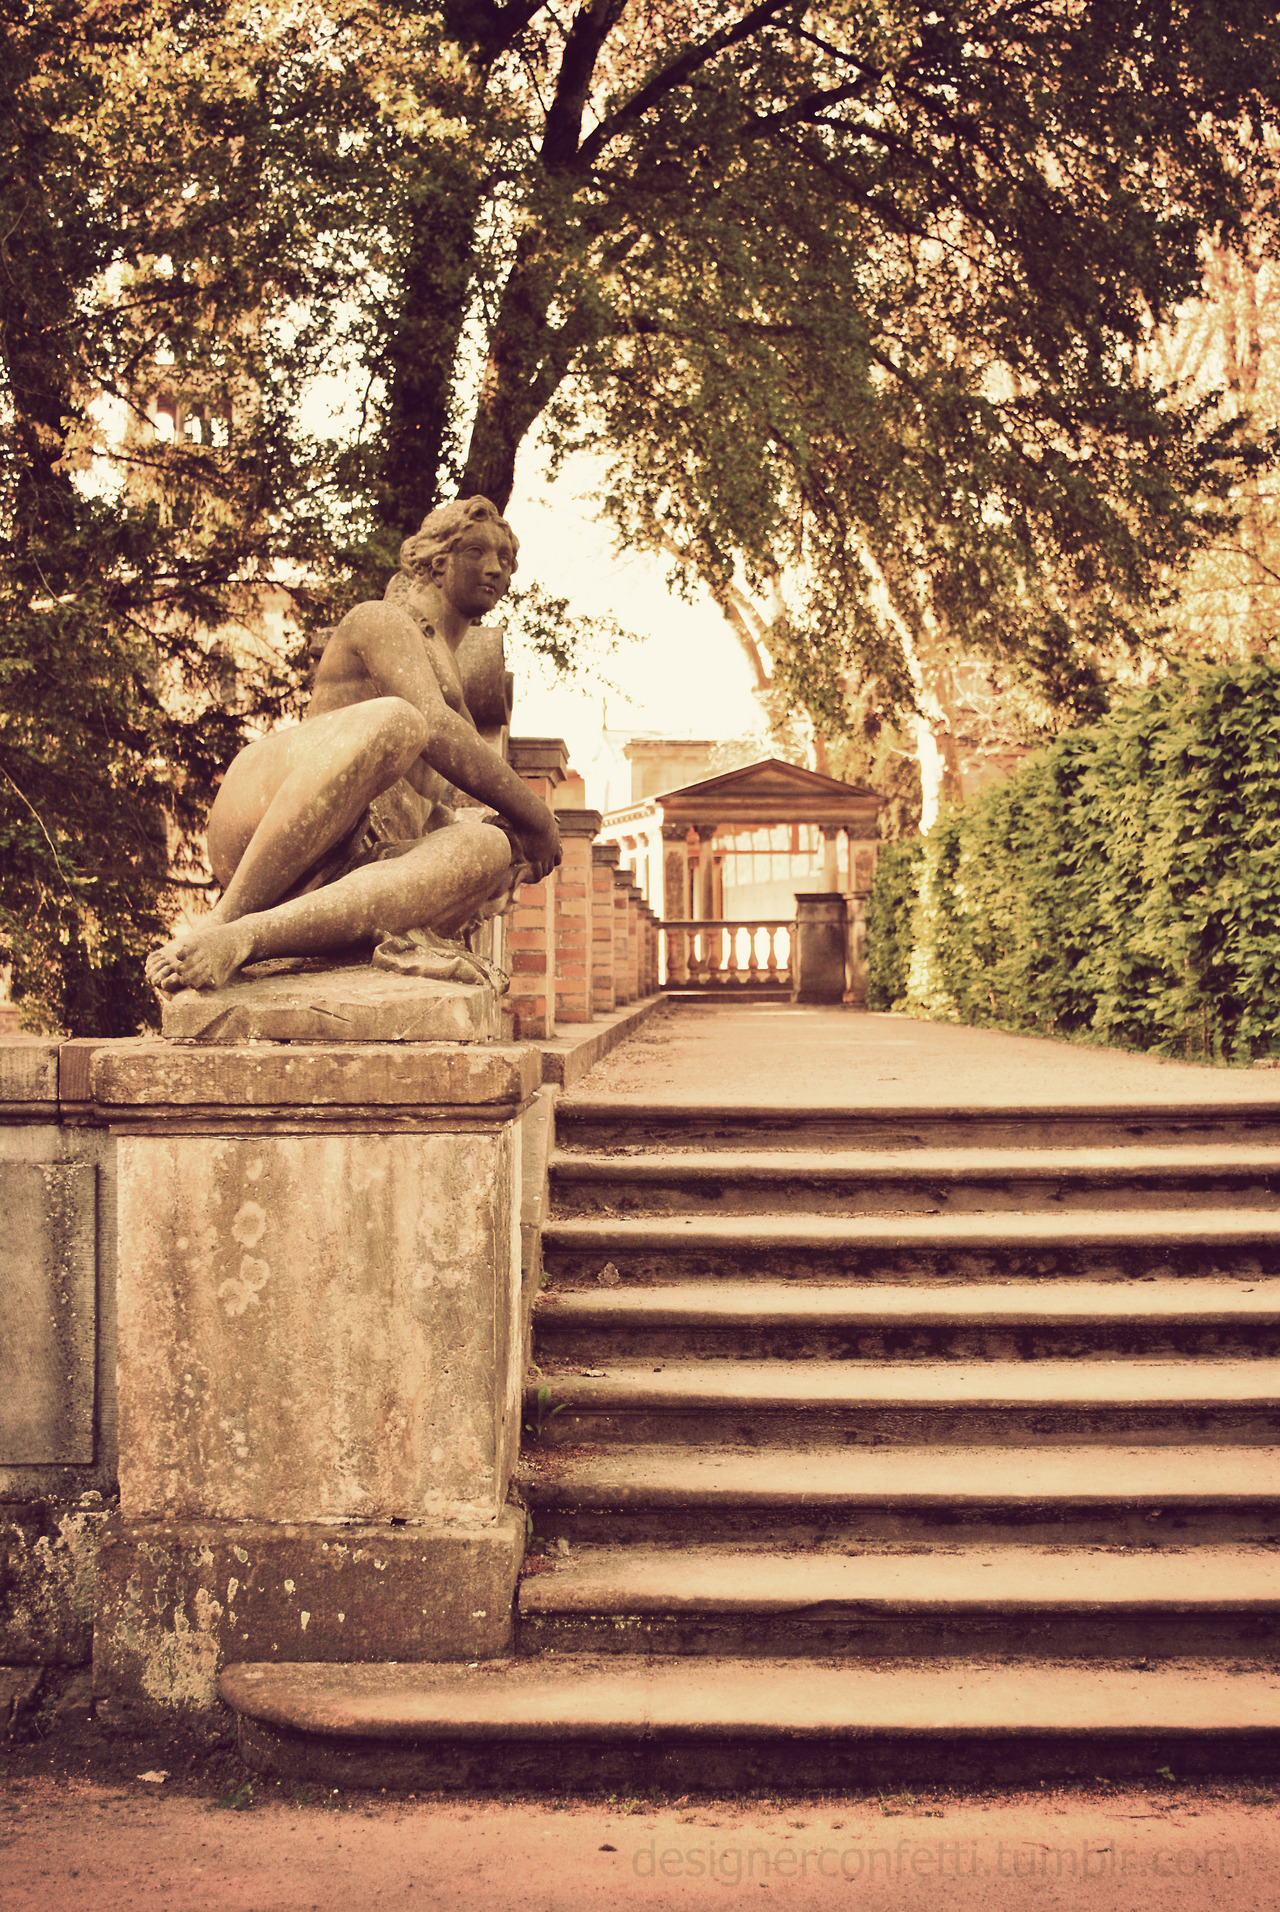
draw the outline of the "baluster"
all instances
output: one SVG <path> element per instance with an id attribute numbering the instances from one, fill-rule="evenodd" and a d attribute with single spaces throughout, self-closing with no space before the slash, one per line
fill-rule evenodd
<path id="1" fill-rule="evenodd" d="M 775 926 L 770 925 L 765 928 L 767 974 L 765 979 L 770 986 L 779 984 L 777 948 L 777 931 Z"/>
<path id="2" fill-rule="evenodd" d="M 718 926 L 708 927 L 705 933 L 706 965 L 706 980 L 709 987 L 715 987 L 719 980 L 722 929 Z"/>
<path id="3" fill-rule="evenodd" d="M 739 980 L 739 966 L 737 950 L 740 931 L 734 926 L 730 926 L 726 933 L 727 942 L 725 972 L 725 981 L 728 986 L 735 986 Z"/>

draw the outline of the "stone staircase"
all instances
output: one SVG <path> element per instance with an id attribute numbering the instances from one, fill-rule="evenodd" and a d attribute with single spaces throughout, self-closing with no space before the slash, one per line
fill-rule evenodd
<path id="1" fill-rule="evenodd" d="M 1280 1760 L 1280 1117 L 1262 1108 L 879 1111 L 652 1108 L 580 1100 L 561 1103 L 527 1419 L 523 1485 L 537 1547 L 520 1589 L 517 1660 L 474 1667 L 262 1668 L 245 1750 L 299 1773 L 377 1783 L 839 1787 L 933 1778 L 1264 1771 Z M 306 1757 L 287 1678 L 306 1671 L 311 1696 Z"/>

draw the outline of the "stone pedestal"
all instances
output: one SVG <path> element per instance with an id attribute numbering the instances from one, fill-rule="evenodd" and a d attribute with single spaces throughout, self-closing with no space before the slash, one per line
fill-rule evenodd
<path id="1" fill-rule="evenodd" d="M 250 974 L 217 991 L 181 990 L 162 1007 L 162 1035 L 172 1038 L 224 1044 L 263 1040 L 312 1041 L 346 1040 L 423 1041 L 487 1041 L 500 1035 L 500 1003 L 494 989 L 484 984 L 432 981 L 429 990 L 406 985 L 405 977 L 365 964 L 316 973 L 318 966 L 280 965 L 281 974 Z"/>
<path id="2" fill-rule="evenodd" d="M 512 1588 L 524 1545 L 521 1518 L 504 1504 L 518 1441 L 520 1381 L 520 1117 L 537 1085 L 537 1054 L 510 1044 L 417 1041 L 257 1041 L 229 1044 L 151 1040 L 99 1050 L 92 1063 L 92 1097 L 114 1133 L 118 1167 L 120 1508 L 102 1559 L 95 1645 L 95 1695 L 116 1715 L 212 1706 L 218 1669 L 225 1659 L 479 1658 L 509 1647 Z M 425 1002 L 441 985 L 390 979 Z M 316 1004 L 328 1009 L 321 977 L 313 977 Z"/>
<path id="3" fill-rule="evenodd" d="M 794 963 L 795 975 L 794 999 L 799 1003 L 834 1004 L 843 1003 L 846 984 L 846 960 L 847 938 L 845 898 L 839 893 L 797 893 Z"/>

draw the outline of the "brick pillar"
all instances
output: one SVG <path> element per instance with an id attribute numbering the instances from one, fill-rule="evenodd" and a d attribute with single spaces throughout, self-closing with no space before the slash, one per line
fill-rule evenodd
<path id="1" fill-rule="evenodd" d="M 614 954 L 614 872 L 621 853 L 617 844 L 596 842 L 591 846 L 593 893 L 592 935 L 593 960 L 592 969 L 593 1010 L 596 1017 L 611 1014 L 616 1006 Z"/>
<path id="2" fill-rule="evenodd" d="M 620 1003 L 633 1003 L 640 994 L 638 967 L 638 910 L 642 895 L 630 872 L 619 872 L 616 879 L 618 906 L 616 952 L 616 962 L 621 975 L 615 978 L 621 983 Z"/>
<path id="3" fill-rule="evenodd" d="M 644 933 L 644 985 L 642 994 L 651 995 L 658 990 L 658 949 L 659 937 L 658 918 L 650 905 L 646 903 L 643 911 Z"/>
<path id="4" fill-rule="evenodd" d="M 613 873 L 614 937 L 614 992 L 616 1005 L 621 1008 L 636 1000 L 630 954 L 629 917 L 631 902 L 631 881 L 629 872 L 617 868 Z"/>
<path id="5" fill-rule="evenodd" d="M 652 993 L 649 977 L 650 957 L 651 911 L 642 894 L 637 909 L 637 981 L 638 995 L 643 999 Z"/>
<path id="6" fill-rule="evenodd" d="M 593 997 L 593 840 L 600 828 L 601 813 L 595 810 L 558 808 L 556 812 L 564 853 L 555 881 L 555 1012 L 558 1023 L 588 1023 L 594 1018 Z"/>
<path id="7" fill-rule="evenodd" d="M 515 1034 L 522 1040 L 541 1040 L 555 1035 L 555 872 L 538 884 L 526 885 L 509 920 L 508 948 L 511 971 L 509 1004 L 515 1019 Z M 508 762 L 550 809 L 554 790 L 564 779 L 567 767 L 567 751 L 562 739 L 511 738 L 508 748 Z"/>
<path id="8" fill-rule="evenodd" d="M 642 890 L 637 887 L 633 910 L 635 962 L 635 979 L 637 998 L 644 998 L 650 993 L 647 984 L 647 938 L 646 907 Z"/>

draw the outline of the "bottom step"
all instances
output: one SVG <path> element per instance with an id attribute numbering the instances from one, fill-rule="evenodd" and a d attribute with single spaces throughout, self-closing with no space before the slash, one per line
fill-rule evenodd
<path id="1" fill-rule="evenodd" d="M 839 1660 L 661 1658 L 645 1662 L 567 1656 L 463 1665 L 233 1665 L 222 1673 L 220 1695 L 239 1715 L 240 1750 L 250 1767 L 298 1780 L 365 1786 L 585 1791 L 654 1785 L 678 1790 L 855 1789 L 903 1779 L 1154 1775 L 1273 1771 L 1280 1768 L 1280 1666 L 1253 1661 L 1141 1664 L 1061 1662 L 1006 1667 L 976 1660 L 880 1663 L 873 1669 Z"/>

